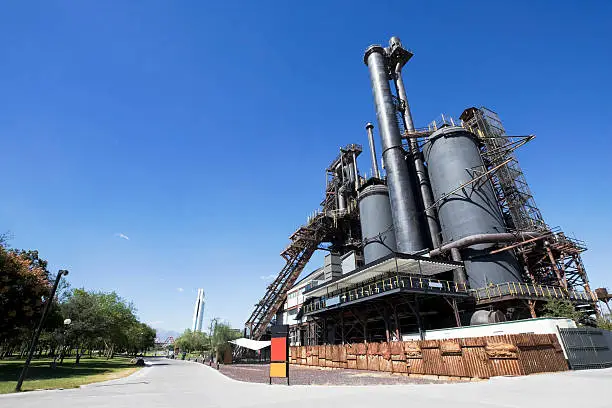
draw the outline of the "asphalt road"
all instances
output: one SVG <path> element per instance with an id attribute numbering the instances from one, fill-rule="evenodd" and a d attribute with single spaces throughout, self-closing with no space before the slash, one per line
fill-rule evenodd
<path id="1" fill-rule="evenodd" d="M 556 407 L 588 408 L 610 407 L 612 399 L 612 369 L 549 374 L 510 378 L 495 378 L 488 381 L 450 384 L 381 385 L 371 386 L 294 386 L 245 383 L 230 379 L 213 369 L 202 364 L 164 359 L 153 359 L 150 366 L 126 378 L 103 383 L 94 384 L 77 389 L 48 391 L 38 391 L 0 396 L 0 407 L 21 408 L 27 407 L 64 408 L 105 407 L 109 408 L 196 407 L 200 408 L 215 407 L 309 407 L 364 407 L 403 406 L 435 408 L 516 407 Z"/>

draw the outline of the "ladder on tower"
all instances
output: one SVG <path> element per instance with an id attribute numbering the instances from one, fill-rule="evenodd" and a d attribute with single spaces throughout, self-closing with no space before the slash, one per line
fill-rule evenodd
<path id="1" fill-rule="evenodd" d="M 255 306 L 254 310 L 245 325 L 249 333 L 249 338 L 259 340 L 265 333 L 268 326 L 285 301 L 287 292 L 293 285 L 320 244 L 328 234 L 328 217 L 323 213 L 318 213 L 310 219 L 307 225 L 299 227 L 290 238 L 291 243 L 280 255 L 286 260 L 286 264 L 281 270 L 277 277 L 268 287 L 264 296 Z"/>

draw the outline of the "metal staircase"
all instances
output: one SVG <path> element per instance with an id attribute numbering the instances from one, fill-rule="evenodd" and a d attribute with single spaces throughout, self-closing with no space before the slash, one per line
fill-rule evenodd
<path id="1" fill-rule="evenodd" d="M 287 262 L 276 278 L 268 287 L 265 295 L 255 306 L 254 310 L 245 325 L 248 331 L 248 336 L 253 339 L 260 339 L 265 333 L 268 326 L 285 301 L 287 291 L 293 285 L 320 244 L 325 241 L 333 225 L 333 221 L 323 213 L 319 213 L 309 219 L 307 225 L 299 227 L 290 238 L 291 244 L 280 254 Z"/>

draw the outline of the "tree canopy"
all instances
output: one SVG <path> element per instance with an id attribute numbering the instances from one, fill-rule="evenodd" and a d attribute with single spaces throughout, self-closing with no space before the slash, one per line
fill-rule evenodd
<path id="1" fill-rule="evenodd" d="M 52 302 L 44 325 L 44 329 L 39 342 L 39 349 L 47 348 L 49 354 L 54 354 L 60 349 L 77 349 L 77 355 L 84 350 L 103 350 L 110 358 L 118 351 L 135 354 L 154 347 L 156 333 L 154 329 L 138 320 L 134 306 L 114 292 L 98 292 L 81 289 L 70 290 L 66 281 L 61 285 L 55 299 L 49 299 L 53 281 L 47 269 L 47 261 L 39 257 L 38 251 L 29 251 L 9 249 L 6 244 L 6 235 L 0 235 L 0 316 L 0 358 L 15 351 L 22 352 L 26 349 L 33 330 L 41 318 L 44 305 L 47 301 Z M 70 319 L 70 324 L 64 324 L 65 319 Z"/>
<path id="2" fill-rule="evenodd" d="M 19 335 L 21 331 L 32 328 L 41 316 L 44 298 L 48 297 L 51 289 L 46 268 L 46 262 L 39 259 L 37 251 L 17 251 L 8 249 L 0 244 L 0 311 L 0 343 Z"/>
<path id="3" fill-rule="evenodd" d="M 241 337 L 241 334 L 239 330 L 232 329 L 228 322 L 219 322 L 219 318 L 212 318 L 208 334 L 203 332 L 198 331 L 194 332 L 189 329 L 185 330 L 182 335 L 175 340 L 174 346 L 182 351 L 200 353 L 204 355 L 211 354 L 215 355 L 219 359 L 226 352 L 230 350 L 230 344 L 227 342 Z"/>
<path id="4" fill-rule="evenodd" d="M 575 307 L 571 302 L 564 300 L 551 298 L 547 302 L 544 309 L 545 315 L 547 317 L 561 317 L 568 318 L 573 320 L 578 324 L 583 316 L 582 313 L 578 312 Z"/>

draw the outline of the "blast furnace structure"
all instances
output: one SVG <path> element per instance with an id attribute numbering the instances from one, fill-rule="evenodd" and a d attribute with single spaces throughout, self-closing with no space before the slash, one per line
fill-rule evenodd
<path id="1" fill-rule="evenodd" d="M 359 172 L 357 159 L 362 152 L 362 145 L 350 144 L 343 147 L 326 170 L 325 196 L 319 207 L 290 238 L 290 244 L 281 254 L 287 263 L 259 302 L 246 323 L 245 335 L 255 339 L 265 338 L 270 323 L 282 321 L 291 326 L 291 344 L 310 345 L 368 341 L 394 341 L 432 329 L 490 323 L 538 316 L 546 302 L 553 298 L 571 300 L 586 316 L 597 313 L 597 297 L 591 289 L 581 258 L 584 244 L 547 225 L 537 207 L 514 152 L 535 136 L 507 136 L 498 115 L 485 107 L 465 109 L 458 120 L 444 116 L 423 128 L 415 128 L 402 75 L 403 68 L 413 55 L 396 37 L 392 37 L 387 47 L 372 45 L 365 51 L 364 62 L 369 72 L 382 150 L 380 170 L 374 140 L 374 124 L 366 124 L 371 169 Z M 316 249 L 327 250 L 324 265 L 297 281 Z"/>

